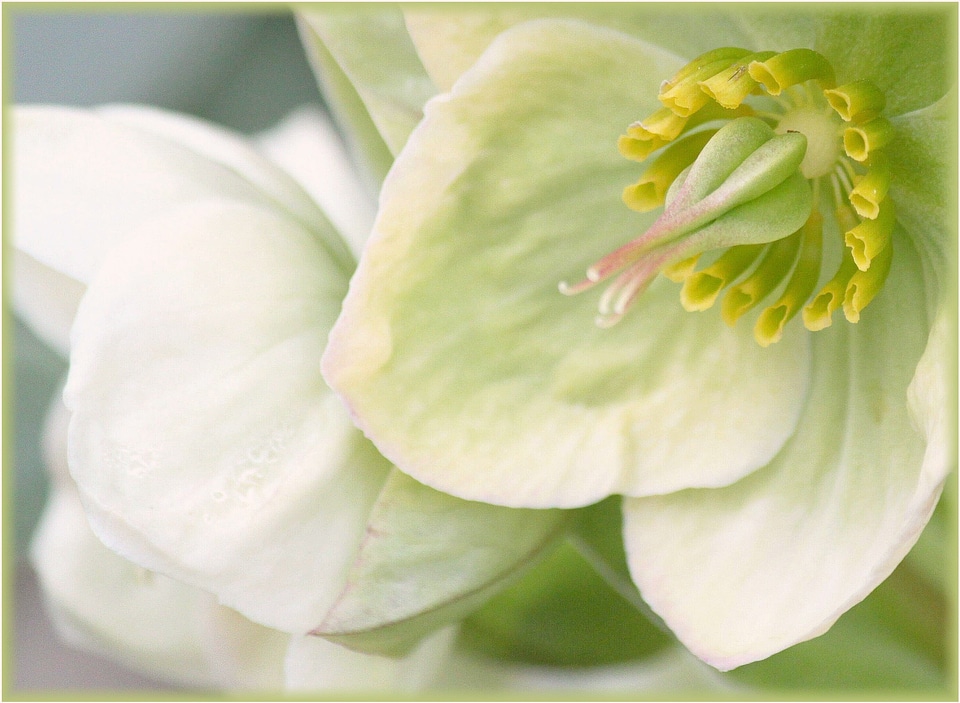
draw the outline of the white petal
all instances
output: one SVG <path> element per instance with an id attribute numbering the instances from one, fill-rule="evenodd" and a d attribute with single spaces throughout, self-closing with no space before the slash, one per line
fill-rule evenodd
<path id="1" fill-rule="evenodd" d="M 213 130 L 180 130 L 193 136 L 183 144 L 171 140 L 159 130 L 152 132 L 132 124 L 131 114 L 158 115 L 153 112 L 110 111 L 102 115 L 87 110 L 41 107 L 18 107 L 14 115 L 12 174 L 14 246 L 43 264 L 82 283 L 89 282 L 106 253 L 143 222 L 181 204 L 215 198 L 293 208 L 296 201 L 311 207 L 309 198 L 286 176 L 255 152 Z M 257 157 L 264 170 L 240 165 L 249 162 L 244 148 Z M 198 150 L 201 143 L 219 162 Z M 280 174 L 277 181 L 264 171 Z M 226 158 L 236 146 L 236 158 Z M 174 123 L 161 117 L 153 122 Z"/>
<path id="2" fill-rule="evenodd" d="M 87 289 L 84 284 L 75 279 L 41 263 L 21 250 L 13 249 L 12 254 L 12 288 L 13 307 L 19 317 L 26 322 L 38 337 L 66 358 L 69 354 L 69 338 L 72 325 L 80 299 Z"/>
<path id="3" fill-rule="evenodd" d="M 366 516 L 387 473 L 387 463 L 363 440 L 319 375 L 319 359 L 345 287 L 347 274 L 332 261 L 320 240 L 291 221 L 256 207 L 224 202 L 185 207 L 147 224 L 107 258 L 82 303 L 74 329 L 71 369 L 64 397 L 74 416 L 70 428 L 70 468 L 79 485 L 94 529 L 106 544 L 132 560 L 209 590 L 254 621 L 291 632 L 306 632 L 318 625 L 340 587 L 361 538 Z"/>
<path id="4" fill-rule="evenodd" d="M 286 676 L 287 690 L 295 692 L 315 692 L 319 691 L 352 693 L 377 692 L 414 692 L 426 688 L 438 677 L 456 638 L 457 627 L 448 627 L 427 638 L 410 654 L 400 660 L 355 652 L 317 637 L 310 636 L 292 637 L 286 660 Z"/>
<path id="5" fill-rule="evenodd" d="M 919 260 L 907 241 L 900 237 L 889 282 L 856 327 L 844 323 L 814 335 L 814 384 L 797 432 L 771 464 L 726 489 L 684 491 L 675 495 L 625 500 L 625 540 L 631 572 L 645 599 L 694 653 L 723 671 L 753 661 L 821 634 L 888 575 L 915 542 L 938 499 L 946 470 L 942 462 L 924 461 L 924 440 L 909 421 L 907 388 L 927 339 L 924 316 L 908 313 L 923 302 Z"/>
<path id="6" fill-rule="evenodd" d="M 189 116 L 142 106 L 112 105 L 98 108 L 96 112 L 115 124 L 123 125 L 164 138 L 172 144 L 188 149 L 216 164 L 221 165 L 245 179 L 273 204 L 304 225 L 310 227 L 323 216 L 302 185 L 258 151 L 252 143 L 225 129 Z M 342 167 L 347 175 L 352 175 L 348 162 L 338 162 L 335 167 Z M 335 143 L 336 135 L 328 134 L 326 139 Z M 319 168 L 328 168 L 322 161 L 314 165 Z"/>
<path id="7" fill-rule="evenodd" d="M 204 610 L 199 616 L 201 643 L 216 685 L 226 690 L 243 691 L 279 691 L 283 689 L 284 675 L 284 663 L 291 636 L 287 633 L 257 625 L 230 609 L 218 605 Z"/>
<path id="8" fill-rule="evenodd" d="M 348 154 L 336 131 L 327 118 L 317 109 L 304 108 L 288 116 L 285 120 L 257 139 L 258 146 L 270 158 L 295 177 L 321 207 L 358 257 L 371 229 L 376 209 L 375 198 L 367 192 L 354 171 Z"/>
<path id="9" fill-rule="evenodd" d="M 166 577 L 154 574 L 121 558 L 103 546 L 90 530 L 75 489 L 61 488 L 53 492 L 32 543 L 31 560 L 38 574 L 48 608 L 61 636 L 72 645 L 119 661 L 144 673 L 174 682 L 195 685 L 210 685 L 215 679 L 202 650 L 199 617 L 204 608 L 218 607 L 210 595 Z"/>

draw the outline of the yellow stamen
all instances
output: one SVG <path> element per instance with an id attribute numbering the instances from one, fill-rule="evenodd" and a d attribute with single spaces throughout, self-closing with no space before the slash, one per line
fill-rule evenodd
<path id="1" fill-rule="evenodd" d="M 861 311 L 870 303 L 883 287 L 890 270 L 893 246 L 891 241 L 877 256 L 873 263 L 867 271 L 856 271 L 851 278 L 847 287 L 843 303 L 844 315 L 849 322 L 854 323 L 859 321 Z"/>
<path id="2" fill-rule="evenodd" d="M 798 313 L 815 288 L 820 272 L 822 253 L 822 217 L 818 211 L 814 210 L 802 229 L 802 242 L 798 259 L 790 280 L 777 302 L 763 311 L 758 318 L 754 330 L 755 339 L 761 346 L 766 347 L 782 339 L 784 326 Z"/>
<path id="3" fill-rule="evenodd" d="M 678 283 L 682 282 L 693 273 L 702 254 L 697 254 L 664 267 L 661 272 L 665 277 L 674 282 Z"/>
<path id="4" fill-rule="evenodd" d="M 804 307 L 802 315 L 805 327 L 811 331 L 818 331 L 829 327 L 832 323 L 832 315 L 835 311 L 842 304 L 848 284 L 851 278 L 858 270 L 848 249 L 844 249 L 840 266 L 832 279 L 824 286 L 813 300 Z"/>
<path id="5" fill-rule="evenodd" d="M 878 217 L 872 220 L 866 219 L 852 229 L 845 233 L 844 242 L 849 249 L 858 268 L 862 271 L 866 271 L 871 267 L 871 263 L 876 256 L 888 246 L 895 223 L 894 210 L 892 203 L 887 199 L 880 203 Z"/>
<path id="6" fill-rule="evenodd" d="M 673 77 L 662 84 L 659 93 L 662 94 L 679 83 L 687 79 L 705 66 L 721 60 L 733 61 L 752 52 L 745 49 L 734 47 L 721 47 L 705 53 L 692 60 L 677 72 Z"/>
<path id="7" fill-rule="evenodd" d="M 659 138 L 643 139 L 623 135 L 619 137 L 617 145 L 620 154 L 626 158 L 636 161 L 642 162 L 652 153 L 670 142 Z"/>
<path id="8" fill-rule="evenodd" d="M 755 270 L 748 278 L 728 290 L 721 304 L 721 315 L 728 325 L 734 325 L 739 318 L 758 304 L 780 284 L 796 259 L 801 239 L 799 231 L 794 234 L 772 243 Z"/>
<path id="9" fill-rule="evenodd" d="M 703 311 L 709 309 L 714 303 L 722 290 L 750 268 L 768 246 L 764 244 L 734 246 L 730 248 L 715 262 L 701 271 L 692 274 L 685 280 L 680 295 L 681 303 L 686 311 Z"/>
<path id="10" fill-rule="evenodd" d="M 732 109 L 738 108 L 745 98 L 759 88 L 759 84 L 749 75 L 748 68 L 751 61 L 762 61 L 773 56 L 775 52 L 768 51 L 749 55 L 738 60 L 726 69 L 699 84 L 702 90 L 711 98 L 725 108 Z"/>
<path id="11" fill-rule="evenodd" d="M 866 162 L 872 152 L 883 147 L 891 141 L 894 135 L 894 130 L 892 124 L 884 118 L 875 118 L 865 123 L 845 129 L 843 135 L 843 142 L 845 151 L 849 157 L 859 162 Z"/>
<path id="12" fill-rule="evenodd" d="M 679 116 L 667 108 L 661 108 L 643 120 L 629 126 L 627 130 L 627 136 L 640 139 L 657 139 L 672 141 L 682 132 L 689 118 Z"/>
<path id="13" fill-rule="evenodd" d="M 878 116 L 882 111 L 885 105 L 885 96 L 871 81 L 862 80 L 843 85 L 833 89 L 824 91 L 824 95 L 830 105 L 845 122 L 865 122 Z"/>
<path id="14" fill-rule="evenodd" d="M 710 138 L 715 134 L 717 130 L 706 130 L 687 137 L 666 149 L 645 171 L 638 182 L 625 188 L 622 195 L 623 202 L 630 208 L 639 212 L 647 212 L 663 204 L 668 189 L 678 175 L 694 161 Z"/>
<path id="15" fill-rule="evenodd" d="M 785 88 L 816 78 L 823 86 L 832 88 L 835 84 L 832 66 L 821 54 L 809 49 L 794 49 L 776 55 L 762 62 L 755 61 L 751 63 L 748 69 L 752 78 L 763 85 L 771 95 L 778 96 Z"/>
<path id="16" fill-rule="evenodd" d="M 867 173 L 857 179 L 856 184 L 850 193 L 849 198 L 851 203 L 861 217 L 875 219 L 879 216 L 880 204 L 885 198 L 889 188 L 890 176 L 889 166 L 886 159 L 881 153 L 875 155 L 880 158 L 871 159 L 871 164 Z"/>

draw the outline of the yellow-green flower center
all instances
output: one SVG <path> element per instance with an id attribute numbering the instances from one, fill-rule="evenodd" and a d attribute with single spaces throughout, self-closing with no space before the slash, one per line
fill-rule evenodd
<path id="1" fill-rule="evenodd" d="M 882 149 L 892 138 L 892 125 L 881 116 L 885 101 L 882 92 L 866 80 L 836 86 L 833 68 L 823 56 L 807 48 L 778 53 L 724 47 L 700 56 L 662 84 L 658 98 L 664 107 L 630 126 L 617 144 L 623 156 L 641 162 L 654 157 L 639 180 L 625 189 L 622 198 L 629 208 L 646 213 L 667 203 L 667 210 L 649 230 L 589 267 L 586 279 L 574 285 L 561 284 L 561 291 L 573 295 L 617 275 L 600 299 L 598 325 L 614 325 L 659 272 L 683 285 L 679 295 L 686 310 L 701 311 L 710 308 L 722 295 L 721 316 L 731 325 L 777 291 L 779 296 L 757 315 L 753 335 L 763 347 L 780 340 L 785 324 L 798 314 L 811 332 L 830 326 L 833 313 L 842 306 L 846 318 L 853 324 L 884 284 L 892 258 L 893 204 L 886 198 L 891 175 Z M 805 224 L 785 237 L 760 242 L 728 234 L 717 240 L 703 234 L 707 226 L 717 228 L 708 208 L 719 202 L 717 218 L 731 211 L 724 202 L 743 203 L 758 194 L 767 198 L 785 177 L 784 165 L 809 183 L 812 202 Z M 725 152 L 706 145 L 722 137 L 737 145 L 740 133 L 722 128 L 733 120 L 745 123 L 741 132 L 751 140 L 760 133 L 755 151 L 732 172 L 733 185 L 727 182 L 678 215 L 671 199 L 686 190 L 688 174 L 706 170 L 699 162 Z M 824 237 L 824 222 L 840 227 L 840 236 Z M 840 259 L 833 276 L 822 270 L 824 261 Z M 752 195 L 741 197 L 737 182 Z M 772 135 L 795 135 L 782 142 Z M 823 256 L 828 247 L 840 256 Z M 714 240 L 721 249 L 710 254 Z"/>

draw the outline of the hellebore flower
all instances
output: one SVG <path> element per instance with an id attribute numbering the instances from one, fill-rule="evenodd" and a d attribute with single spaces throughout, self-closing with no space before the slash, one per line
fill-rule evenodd
<path id="1" fill-rule="evenodd" d="M 320 623 L 345 583 L 390 466 L 353 426 L 319 375 L 319 358 L 354 262 L 345 240 L 358 246 L 369 228 L 370 206 L 331 127 L 315 116 L 301 115 L 263 140 L 263 150 L 295 171 L 314 161 L 303 187 L 245 140 L 189 118 L 145 108 L 113 106 L 92 111 L 42 106 L 15 110 L 14 206 L 15 306 L 20 317 L 71 361 L 62 409 L 52 414 L 50 463 L 56 467 L 54 490 L 31 553 L 52 610 L 71 640 L 154 675 L 192 685 L 293 690 L 401 688 L 429 683 L 453 641 L 454 630 L 441 631 L 405 659 L 393 660 L 354 652 L 307 634 Z"/>
<path id="2" fill-rule="evenodd" d="M 459 497 L 512 507 L 575 508 L 622 494 L 623 536 L 631 574 L 644 599 L 694 654 L 725 671 L 821 634 L 892 572 L 923 530 L 956 457 L 951 440 L 956 249 L 946 186 L 952 178 L 954 99 L 946 70 L 952 11 L 903 13 L 887 7 L 865 11 L 804 11 L 772 17 L 698 12 L 582 10 L 580 19 L 526 19 L 522 8 L 481 20 L 454 11 L 410 13 L 406 24 L 424 66 L 443 93 L 430 101 L 383 184 L 378 215 L 323 359 L 324 377 L 344 399 L 362 430 L 397 467 L 424 484 Z"/>

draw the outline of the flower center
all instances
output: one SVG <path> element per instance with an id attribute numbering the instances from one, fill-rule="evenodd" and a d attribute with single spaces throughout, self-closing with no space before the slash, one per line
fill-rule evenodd
<path id="1" fill-rule="evenodd" d="M 823 56 L 806 48 L 777 53 L 725 47 L 700 56 L 662 84 L 658 98 L 664 107 L 629 127 L 617 145 L 625 157 L 642 162 L 655 157 L 637 182 L 623 190 L 624 204 L 637 211 L 665 210 L 647 231 L 588 267 L 585 280 L 572 285 L 560 283 L 561 293 L 577 294 L 613 277 L 599 301 L 598 326 L 615 325 L 659 273 L 683 285 L 679 297 L 689 311 L 707 310 L 723 295 L 720 314 L 731 325 L 779 290 L 779 296 L 756 316 L 753 335 L 763 347 L 780 340 L 785 325 L 800 312 L 805 326 L 813 332 L 830 326 L 833 313 L 842 306 L 846 319 L 853 324 L 884 284 L 892 258 L 893 207 L 887 196 L 890 174 L 883 148 L 892 138 L 892 125 L 881 116 L 885 98 L 873 84 L 862 80 L 836 87 L 833 69 Z M 840 260 L 831 278 L 823 270 L 823 260 Z M 825 238 L 824 226 L 840 231 Z"/>

